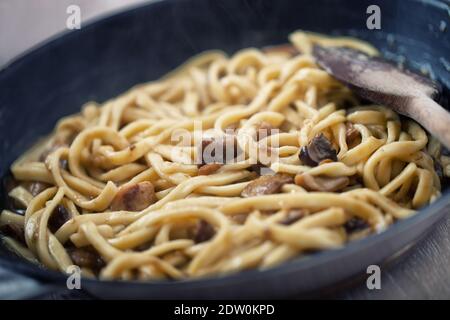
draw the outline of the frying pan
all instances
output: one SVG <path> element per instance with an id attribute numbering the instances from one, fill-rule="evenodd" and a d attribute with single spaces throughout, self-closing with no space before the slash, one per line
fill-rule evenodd
<path id="1" fill-rule="evenodd" d="M 121 93 L 135 84 L 156 79 L 193 55 L 208 49 L 221 49 L 229 53 L 251 46 L 257 47 L 285 43 L 289 33 L 297 29 L 309 30 L 323 33 L 356 36 L 369 41 L 381 50 L 387 58 L 404 60 L 413 68 L 426 68 L 446 89 L 450 88 L 450 61 L 449 12 L 448 1 L 426 0 L 316 0 L 312 1 L 264 0 L 245 1 L 239 0 L 167 0 L 146 4 L 83 26 L 81 30 L 65 33 L 19 57 L 0 72 L 0 176 L 7 175 L 10 164 L 41 136 L 49 133 L 59 118 L 78 111 L 83 102 L 94 100 L 102 102 Z M 278 267 L 263 271 L 254 270 L 226 276 L 197 280 L 139 282 L 82 280 L 82 288 L 98 297 L 107 298 L 273 298 L 309 293 L 363 273 L 370 264 L 378 264 L 418 239 L 447 212 L 450 202 L 450 192 L 445 189 L 441 198 L 409 219 L 398 222 L 384 232 L 350 244 L 341 249 L 321 252 L 285 263 Z M 64 275 L 35 266 L 17 257 L 0 244 L 0 265 L 45 283 L 63 287 L 67 281 Z M 381 30 L 370 30 L 366 28 L 367 7 L 374 4 L 381 8 Z"/>

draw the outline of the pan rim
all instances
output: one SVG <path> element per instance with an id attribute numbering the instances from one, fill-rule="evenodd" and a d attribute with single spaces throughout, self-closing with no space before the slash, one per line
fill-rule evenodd
<path id="1" fill-rule="evenodd" d="M 225 282 L 229 285 L 236 283 L 242 284 L 242 280 L 253 281 L 270 277 L 277 277 L 281 275 L 296 272 L 334 261 L 343 259 L 347 256 L 363 251 L 384 241 L 394 238 L 401 232 L 405 232 L 424 221 L 440 215 L 438 222 L 446 213 L 444 209 L 450 205 L 450 188 L 446 189 L 438 200 L 419 211 L 413 216 L 401 221 L 398 221 L 379 234 L 373 234 L 363 239 L 349 243 L 340 249 L 323 251 L 310 256 L 298 257 L 274 267 L 264 270 L 253 269 L 225 275 L 174 281 L 138 281 L 102 280 L 83 278 L 83 282 L 89 285 L 119 286 L 124 285 L 139 287 L 176 287 L 181 290 L 186 286 L 195 286 L 200 287 L 219 285 Z M 80 32 L 85 32 L 99 24 L 121 17 L 146 7 L 152 7 L 156 8 L 161 5 L 170 5 L 186 0 L 156 0 L 128 6 L 124 9 L 115 10 L 84 22 L 82 30 L 72 31 L 62 31 L 39 43 L 10 60 L 0 68 L 0 80 L 6 77 L 23 63 L 33 56 L 74 36 Z M 0 266 L 21 274 L 40 280 L 48 280 L 52 283 L 66 281 L 67 276 L 62 273 L 47 269 L 31 263 L 20 257 L 7 258 L 0 255 Z M 441 10 L 448 10 L 449 6 L 439 0 L 409 0 L 418 3 L 432 6 Z M 429 231 L 425 231 L 420 234 L 425 235 Z"/>

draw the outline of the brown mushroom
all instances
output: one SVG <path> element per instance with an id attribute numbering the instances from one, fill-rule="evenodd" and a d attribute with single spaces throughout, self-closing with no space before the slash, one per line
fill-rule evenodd
<path id="1" fill-rule="evenodd" d="M 360 133 L 354 126 L 351 122 L 348 122 L 346 125 L 346 142 L 347 144 L 350 148 L 354 146 L 357 142 L 360 137 Z"/>
<path id="2" fill-rule="evenodd" d="M 223 164 L 215 163 L 211 163 L 209 164 L 205 164 L 200 167 L 198 171 L 198 175 L 209 175 L 214 173 L 218 170 L 219 170 L 222 165 Z"/>
<path id="3" fill-rule="evenodd" d="M 265 175 L 275 175 L 275 170 L 274 172 L 271 168 L 264 165 L 258 161 L 256 164 L 254 164 L 247 168 L 248 171 L 253 172 L 260 176 Z"/>
<path id="4" fill-rule="evenodd" d="M 124 187 L 121 187 L 113 200 L 110 207 L 112 211 L 118 211 L 122 210 L 129 211 L 140 211 L 157 201 L 153 185 L 151 182 L 145 181 Z"/>
<path id="5" fill-rule="evenodd" d="M 194 239 L 195 243 L 199 243 L 204 242 L 209 240 L 214 236 L 215 232 L 213 226 L 206 221 L 204 220 L 200 220 L 197 224 L 195 232 Z"/>
<path id="6" fill-rule="evenodd" d="M 105 266 L 105 262 L 95 249 L 92 247 L 83 247 L 81 248 L 69 248 L 67 251 L 74 264 L 82 268 L 87 268 L 91 269 L 95 272 L 97 272 Z"/>
<path id="7" fill-rule="evenodd" d="M 280 192 L 283 185 L 288 183 L 292 183 L 294 179 L 290 176 L 285 174 L 277 174 L 275 175 L 268 175 L 262 176 L 254 180 L 245 187 L 241 193 L 241 197 L 251 197 L 261 195 L 274 194 Z"/>
<path id="8" fill-rule="evenodd" d="M 352 233 L 356 232 L 369 228 L 370 226 L 366 221 L 360 218 L 356 217 L 351 217 L 344 225 L 344 227 L 347 233 Z"/>
<path id="9" fill-rule="evenodd" d="M 309 191 L 333 192 L 344 189 L 348 185 L 350 181 L 348 177 L 336 177 L 318 176 L 314 176 L 307 173 L 299 174 L 295 177 L 295 183 Z"/>
<path id="10" fill-rule="evenodd" d="M 63 225 L 72 218 L 70 214 L 65 207 L 61 205 L 57 205 L 55 209 L 53 211 L 48 221 L 48 226 L 51 232 L 54 233 Z"/>
<path id="11" fill-rule="evenodd" d="M 337 155 L 336 151 L 332 146 L 330 141 L 321 133 L 312 139 L 307 146 L 303 146 L 300 151 L 299 157 L 302 163 L 309 166 L 316 166 L 322 161 L 328 159 L 333 161 L 337 161 Z"/>

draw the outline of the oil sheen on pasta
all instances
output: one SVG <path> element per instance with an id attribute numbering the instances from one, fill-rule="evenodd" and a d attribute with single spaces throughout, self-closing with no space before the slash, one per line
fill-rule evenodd
<path id="1" fill-rule="evenodd" d="M 15 181 L 8 193 L 15 205 L 2 211 L 0 219 L 5 241 L 19 254 L 49 268 L 66 272 L 71 265 L 78 264 L 84 275 L 106 279 L 177 279 L 217 275 L 255 268 L 264 269 L 315 251 L 340 248 L 350 241 L 384 230 L 397 220 L 405 219 L 441 195 L 440 174 L 449 174 L 439 146 L 418 124 L 401 118 L 387 107 L 363 104 L 349 90 L 318 67 L 310 54 L 313 42 L 328 46 L 350 46 L 376 56 L 377 52 L 371 45 L 349 38 L 330 38 L 297 31 L 290 36 L 292 46 L 242 50 L 230 57 L 218 51 L 202 53 L 160 80 L 137 86 L 125 93 L 100 105 L 92 102 L 83 106 L 81 113 L 61 119 L 52 135 L 15 162 L 11 168 Z M 220 141 L 234 141 L 233 157 L 239 154 L 239 161 L 204 161 L 202 151 Z M 172 137 L 179 131 L 192 138 L 183 144 Z M 254 155 L 261 150 L 270 154 L 270 159 L 263 160 Z M 259 129 L 267 132 L 259 136 Z"/>

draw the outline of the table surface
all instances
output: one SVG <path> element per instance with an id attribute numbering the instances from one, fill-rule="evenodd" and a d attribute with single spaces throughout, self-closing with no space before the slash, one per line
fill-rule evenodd
<path id="1" fill-rule="evenodd" d="M 450 214 L 447 214 L 429 233 L 426 237 L 418 242 L 413 248 L 397 259 L 381 268 L 381 290 L 369 290 L 366 286 L 364 279 L 355 282 L 337 290 L 318 293 L 318 297 L 325 298 L 352 299 L 450 299 Z M 147 0 L 42 0 L 38 1 L 16 0 L 1 0 L 0 5 L 0 67 L 21 52 L 65 28 L 66 12 L 67 5 L 75 4 L 81 7 L 82 21 L 128 5 L 138 4 Z M 23 292 L 36 293 L 40 292 L 40 286 L 33 281 L 0 269 L 0 298 L 23 298 Z M 93 298 L 85 292 L 59 293 L 51 290 L 40 296 L 45 299 L 88 299 Z"/>

